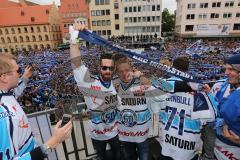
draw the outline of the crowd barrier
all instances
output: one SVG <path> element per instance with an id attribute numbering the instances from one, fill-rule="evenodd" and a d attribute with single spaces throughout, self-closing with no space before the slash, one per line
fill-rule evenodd
<path id="1" fill-rule="evenodd" d="M 49 154 L 48 159 L 49 160 L 78 160 L 89 159 L 95 156 L 96 156 L 96 154 L 93 148 L 91 140 L 87 133 L 86 128 L 87 124 L 89 120 L 83 119 L 79 113 L 79 112 L 75 110 L 73 114 L 74 118 L 73 123 L 73 130 L 70 138 L 57 147 L 54 151 Z M 29 121 L 31 125 L 33 132 L 33 133 L 37 140 L 39 144 L 39 145 L 46 141 L 52 134 L 52 130 L 55 126 L 51 126 L 50 120 L 49 118 L 50 114 L 54 114 L 56 110 L 57 109 L 52 109 L 44 111 L 28 114 Z M 154 117 L 153 120 L 153 126 L 150 131 L 150 137 L 154 137 L 158 135 L 158 126 L 156 117 Z M 76 108 L 86 108 L 86 104 L 84 103 L 78 103 Z"/>

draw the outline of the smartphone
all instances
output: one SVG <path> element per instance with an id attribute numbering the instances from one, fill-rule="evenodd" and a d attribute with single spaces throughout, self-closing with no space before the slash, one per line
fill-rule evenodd
<path id="1" fill-rule="evenodd" d="M 62 118 L 62 120 L 61 127 L 62 127 L 69 122 L 72 118 L 72 116 L 68 114 L 64 114 Z"/>

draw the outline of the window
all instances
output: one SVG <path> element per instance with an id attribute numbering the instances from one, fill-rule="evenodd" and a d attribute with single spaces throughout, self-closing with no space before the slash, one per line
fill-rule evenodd
<path id="1" fill-rule="evenodd" d="M 236 17 L 240 17 L 240 12 L 238 13 L 236 13 Z"/>
<path id="2" fill-rule="evenodd" d="M 185 31 L 193 31 L 194 25 L 186 25 L 185 27 Z"/>
<path id="3" fill-rule="evenodd" d="M 101 10 L 101 15 L 104 16 L 105 14 L 105 10 Z"/>
<path id="4" fill-rule="evenodd" d="M 116 24 L 115 26 L 115 30 L 119 30 L 120 29 L 119 24 Z"/>
<path id="5" fill-rule="evenodd" d="M 104 0 L 100 0 L 100 5 L 104 5 Z"/>
<path id="6" fill-rule="evenodd" d="M 34 28 L 32 26 L 31 28 L 31 33 L 33 33 L 34 32 Z"/>
<path id="7" fill-rule="evenodd" d="M 210 17 L 211 19 L 215 18 L 219 18 L 219 14 L 217 13 L 211 13 Z"/>
<path id="8" fill-rule="evenodd" d="M 141 6 L 138 6 L 138 12 L 141 12 Z"/>
<path id="9" fill-rule="evenodd" d="M 128 7 L 125 7 L 124 10 L 125 13 L 129 12 L 128 11 Z"/>
<path id="10" fill-rule="evenodd" d="M 119 14 L 115 14 L 115 20 L 118 20 L 119 18 Z"/>
<path id="11" fill-rule="evenodd" d="M 114 9 L 118 9 L 119 8 L 119 4 L 118 3 L 114 3 Z"/>
<path id="12" fill-rule="evenodd" d="M 152 11 L 155 11 L 155 5 L 152 5 Z"/>
<path id="13" fill-rule="evenodd" d="M 21 16 L 24 16 L 25 15 L 24 11 L 21 11 Z"/>
<path id="14" fill-rule="evenodd" d="M 101 30 L 97 31 L 97 34 L 100 35 L 101 35 Z"/>
<path id="15" fill-rule="evenodd" d="M 141 18 L 143 19 L 143 22 L 146 22 L 146 17 Z"/>
<path id="16" fill-rule="evenodd" d="M 238 2 L 238 6 L 240 6 L 240 2 Z"/>
<path id="17" fill-rule="evenodd" d="M 0 35 L 2 35 L 3 34 L 1 28 L 0 31 Z"/>
<path id="18" fill-rule="evenodd" d="M 187 14 L 186 19 L 195 19 L 195 15 L 193 14 Z"/>
<path id="19" fill-rule="evenodd" d="M 2 36 L 1 39 L 1 43 L 3 43 L 4 45 L 5 41 L 5 40 Z"/>
<path id="20" fill-rule="evenodd" d="M 138 22 L 141 22 L 141 17 L 138 17 Z"/>
<path id="21" fill-rule="evenodd" d="M 42 41 L 42 36 L 40 34 L 38 37 L 39 41 Z"/>
<path id="22" fill-rule="evenodd" d="M 108 10 L 110 9 L 106 10 L 106 15 L 110 15 L 110 10 Z"/>
<path id="23" fill-rule="evenodd" d="M 102 20 L 102 26 L 106 26 L 106 20 Z"/>
<path id="24" fill-rule="evenodd" d="M 224 13 L 223 16 L 223 18 L 231 18 L 232 16 L 232 14 L 230 13 Z"/>
<path id="25" fill-rule="evenodd" d="M 110 4 L 110 0 L 105 0 L 105 4 L 107 5 Z"/>
<path id="26" fill-rule="evenodd" d="M 133 12 L 137 12 L 137 7 L 133 7 Z"/>
<path id="27" fill-rule="evenodd" d="M 233 27 L 233 30 L 240 30 L 240 23 L 235 23 Z"/>
<path id="28" fill-rule="evenodd" d="M 107 35 L 111 35 L 111 30 L 107 30 Z"/>
<path id="29" fill-rule="evenodd" d="M 160 22 L 158 21 L 160 21 L 160 16 L 156 16 L 156 21 Z"/>
<path id="30" fill-rule="evenodd" d="M 96 10 L 96 16 L 100 16 L 101 15 L 101 11 L 100 10 Z"/>
<path id="31" fill-rule="evenodd" d="M 49 39 L 48 35 L 45 35 L 45 40 L 48 41 L 49 41 Z"/>
<path id="32" fill-rule="evenodd" d="M 189 3 L 187 6 L 188 9 L 192 9 L 196 8 L 196 4 L 194 3 Z"/>
<path id="33" fill-rule="evenodd" d="M 208 3 L 200 3 L 200 8 L 208 8 Z"/>
<path id="34" fill-rule="evenodd" d="M 37 27 L 37 32 L 41 32 L 40 27 Z"/>
<path id="35" fill-rule="evenodd" d="M 155 16 L 152 16 L 152 22 L 155 22 Z"/>
<path id="36" fill-rule="evenodd" d="M 11 28 L 12 35 L 13 34 L 15 34 L 15 32 L 14 28 Z"/>
<path id="37" fill-rule="evenodd" d="M 160 5 L 157 5 L 157 11 L 160 11 Z"/>
<path id="38" fill-rule="evenodd" d="M 102 35 L 106 35 L 106 30 L 102 30 Z"/>
<path id="39" fill-rule="evenodd" d="M 134 17 L 133 19 L 133 23 L 134 21 L 136 24 L 137 20 L 137 17 Z"/>
<path id="40" fill-rule="evenodd" d="M 99 5 L 100 4 L 100 0 L 95 0 L 95 5 Z"/>
<path id="41" fill-rule="evenodd" d="M 234 2 L 232 1 L 227 2 L 225 3 L 225 7 L 233 7 L 234 6 Z"/>
<path id="42" fill-rule="evenodd" d="M 221 2 L 213 2 L 212 5 L 213 8 L 217 7 L 221 7 Z"/>
<path id="43" fill-rule="evenodd" d="M 97 22 L 97 26 L 101 26 L 101 20 L 98 20 Z"/>
<path id="44" fill-rule="evenodd" d="M 150 16 L 147 17 L 147 22 L 150 22 Z"/>
<path id="45" fill-rule="evenodd" d="M 49 14 L 49 10 L 47 8 L 46 13 L 47 14 Z"/>
<path id="46" fill-rule="evenodd" d="M 206 19 L 207 18 L 207 14 L 199 14 L 199 19 Z"/>
<path id="47" fill-rule="evenodd" d="M 47 28 L 48 27 L 44 26 L 44 32 L 47 32 Z"/>
<path id="48" fill-rule="evenodd" d="M 23 43 L 23 37 L 21 36 L 19 38 L 21 43 L 22 41 Z"/>
<path id="49" fill-rule="evenodd" d="M 91 16 L 95 16 L 96 14 L 95 15 L 95 10 L 94 10 L 92 11 L 91 12 Z"/>
<path id="50" fill-rule="evenodd" d="M 132 12 L 132 7 L 129 7 L 129 12 Z"/>
<path id="51" fill-rule="evenodd" d="M 30 41 L 29 36 L 26 36 L 26 42 L 29 42 Z"/>
<path id="52" fill-rule="evenodd" d="M 109 20 L 107 20 L 107 25 L 110 26 L 111 25 L 111 21 Z"/>
<path id="53" fill-rule="evenodd" d="M 128 18 L 126 16 L 124 19 L 125 24 L 126 23 L 128 22 Z"/>
<path id="54" fill-rule="evenodd" d="M 96 21 L 92 21 L 92 26 L 96 26 Z"/>

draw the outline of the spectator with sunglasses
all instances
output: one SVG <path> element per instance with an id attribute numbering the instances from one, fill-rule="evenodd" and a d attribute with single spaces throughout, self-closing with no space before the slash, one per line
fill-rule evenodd
<path id="1" fill-rule="evenodd" d="M 113 84 L 112 79 L 114 67 L 114 63 L 112 59 L 112 54 L 105 53 L 101 55 L 99 64 L 100 66 L 99 75 L 95 76 L 90 74 L 89 70 L 83 63 L 81 59 L 80 51 L 79 46 L 77 43 L 78 32 L 84 29 L 86 26 L 79 24 L 74 24 L 74 26 L 70 26 L 71 43 L 70 48 L 70 56 L 73 68 L 74 77 L 80 90 L 83 87 L 97 92 L 97 94 L 89 95 L 84 95 L 85 102 L 89 111 L 91 115 L 90 120 L 88 126 L 88 132 L 92 140 L 93 145 L 95 149 L 100 160 L 106 160 L 106 145 L 109 143 L 112 151 L 112 158 L 110 159 L 119 160 L 120 158 L 120 146 L 118 138 L 117 125 L 117 94 Z M 102 94 L 105 92 L 111 93 L 108 95 Z"/>

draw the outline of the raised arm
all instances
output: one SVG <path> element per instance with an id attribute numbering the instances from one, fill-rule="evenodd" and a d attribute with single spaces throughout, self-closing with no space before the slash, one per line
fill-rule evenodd
<path id="1" fill-rule="evenodd" d="M 78 35 L 79 31 L 82 31 L 85 27 L 86 29 L 86 26 L 81 24 L 74 24 L 74 25 L 69 27 L 69 32 L 71 37 L 70 38 L 71 43 L 70 48 L 70 58 L 74 68 L 78 68 L 81 64 L 81 57 L 78 41 Z"/>

